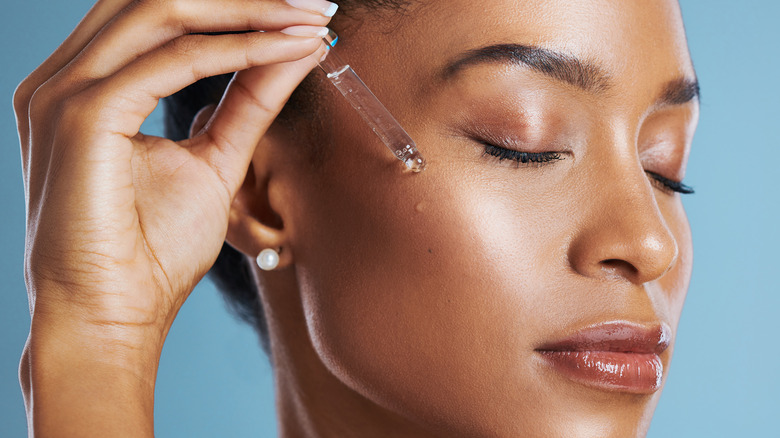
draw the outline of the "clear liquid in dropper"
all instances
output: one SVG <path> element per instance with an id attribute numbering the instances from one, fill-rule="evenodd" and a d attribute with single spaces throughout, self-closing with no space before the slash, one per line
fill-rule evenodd
<path id="1" fill-rule="evenodd" d="M 324 59 L 320 61 L 320 66 L 326 73 L 328 78 L 398 159 L 402 161 L 408 169 L 414 172 L 421 172 L 425 167 L 425 160 L 419 152 L 414 141 L 370 90 L 349 65 L 340 60 L 331 49 Z M 326 43 L 331 44 L 326 37 Z"/>

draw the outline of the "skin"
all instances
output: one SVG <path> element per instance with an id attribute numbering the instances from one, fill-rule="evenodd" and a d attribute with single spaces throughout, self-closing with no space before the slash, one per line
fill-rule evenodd
<path id="1" fill-rule="evenodd" d="M 123 113 L 106 104 L 86 113 L 65 111 L 71 125 L 57 125 L 55 114 L 34 111 L 36 90 L 68 109 L 75 103 L 113 102 L 109 96 L 146 96 L 136 80 L 93 79 L 108 86 L 77 89 L 72 81 L 103 66 L 56 74 L 118 10 L 100 2 L 74 39 L 21 85 L 15 100 L 21 131 L 34 133 L 22 146 L 29 203 L 27 273 L 33 321 L 20 372 L 31 424 L 50 437 L 66 429 L 151 437 L 154 378 L 165 335 L 179 307 L 215 258 L 224 239 L 253 259 L 264 248 L 281 248 L 281 263 L 274 272 L 255 271 L 268 317 L 281 436 L 343 436 L 644 437 L 661 391 L 639 394 L 593 388 L 565 378 L 543 363 L 535 349 L 591 324 L 612 320 L 670 326 L 673 345 L 661 354 L 665 380 L 692 267 L 691 234 L 680 196 L 662 189 L 645 171 L 681 181 L 698 117 L 698 100 L 672 105 L 657 105 L 670 81 L 695 78 L 677 2 L 666 0 L 489 1 L 447 0 L 414 4 L 404 16 L 358 12 L 334 18 L 332 26 L 342 37 L 338 49 L 417 142 L 429 165 L 421 174 L 408 174 L 335 90 L 322 83 L 321 113 L 329 116 L 326 130 L 271 123 L 283 100 L 319 59 L 315 42 L 301 42 L 283 65 L 264 59 L 238 77 L 250 93 L 231 88 L 218 108 L 204 108 L 192 126 L 193 139 L 178 145 L 135 135 L 154 98 Z M 444 81 L 439 70 L 465 51 L 496 43 L 534 44 L 588 61 L 609 76 L 610 86 L 599 92 L 586 91 L 516 64 L 477 64 Z M 528 167 L 483 156 L 483 146 L 472 137 L 484 134 L 516 140 L 528 152 L 561 152 L 562 160 Z M 327 24 L 327 18 L 285 12 L 273 28 L 297 24 Z M 105 141 L 125 152 L 104 157 L 105 168 L 82 159 L 105 149 Z M 215 48 L 200 58 L 232 59 Z M 85 219 L 128 226 L 105 229 Z M 132 207 L 115 200 L 131 190 Z M 323 148 L 324 159 L 312 159 L 314 148 Z M 160 93 L 175 91 L 177 84 L 165 84 Z M 249 95 L 266 99 L 261 110 Z M 55 135 L 36 134 L 56 125 Z M 102 53 L 114 53 L 108 40 Z M 118 399 L 125 409 L 111 410 Z"/>

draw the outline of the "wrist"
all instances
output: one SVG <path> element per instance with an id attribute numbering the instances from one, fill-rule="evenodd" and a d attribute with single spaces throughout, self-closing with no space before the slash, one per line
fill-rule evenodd
<path id="1" fill-rule="evenodd" d="M 139 382 L 146 382 L 153 387 L 165 335 L 161 330 L 150 327 L 128 325 L 117 323 L 100 323 L 93 321 L 87 321 L 83 318 L 44 316 L 34 313 L 32 317 L 28 346 L 32 368 L 44 368 L 63 367 L 77 364 L 85 366 L 91 363 L 105 367 L 111 367 L 124 374 L 135 376 Z"/>
<path id="2" fill-rule="evenodd" d="M 71 436 L 70 432 L 83 436 L 153 436 L 153 422 L 154 389 L 161 348 L 157 348 L 154 342 L 139 344 L 137 334 L 129 335 L 128 331 L 122 328 L 116 330 L 71 322 L 54 324 L 33 318 L 30 336 L 24 352 L 23 364 L 27 369 L 20 377 L 29 379 L 21 385 L 28 392 L 24 397 L 35 402 L 28 404 L 28 418 L 36 436 Z"/>
<path id="3" fill-rule="evenodd" d="M 29 281 L 28 288 L 31 304 L 31 324 L 30 335 L 32 339 L 50 342 L 50 347 L 63 343 L 73 350 L 79 351 L 83 357 L 107 358 L 116 357 L 144 363 L 158 360 L 174 316 L 160 310 L 165 307 L 145 296 L 160 296 L 160 292 L 141 285 L 126 285 L 120 288 L 110 282 L 90 285 L 70 286 L 54 281 L 39 280 Z M 138 290 L 143 290 L 147 293 L 134 294 Z"/>

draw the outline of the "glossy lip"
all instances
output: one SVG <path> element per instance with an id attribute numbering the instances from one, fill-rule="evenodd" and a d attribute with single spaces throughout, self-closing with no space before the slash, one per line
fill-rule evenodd
<path id="1" fill-rule="evenodd" d="M 663 372 L 663 364 L 659 356 L 669 347 L 671 330 L 668 325 L 661 323 L 646 325 L 623 321 L 615 321 L 588 326 L 563 339 L 544 344 L 535 349 L 555 371 L 576 382 L 601 390 L 645 394 L 652 394 L 661 387 Z"/>

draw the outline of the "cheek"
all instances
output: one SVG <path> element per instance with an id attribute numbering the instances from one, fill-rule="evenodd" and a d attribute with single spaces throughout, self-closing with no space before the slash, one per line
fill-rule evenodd
<path id="1" fill-rule="evenodd" d="M 399 174 L 397 166 L 371 175 L 355 175 L 360 184 L 347 178 L 311 186 L 317 190 L 301 195 L 306 217 L 318 227 L 301 227 L 296 260 L 307 323 L 317 352 L 331 371 L 358 392 L 387 407 L 401 409 L 427 421 L 463 422 L 459 427 L 491 424 L 495 418 L 516 418 L 516 414 L 496 415 L 501 409 L 538 399 L 528 381 L 536 378 L 530 359 L 543 313 L 535 308 L 534 291 L 543 290 L 540 278 L 532 272 L 551 260 L 541 243 L 557 240 L 544 234 L 547 227 L 540 227 L 541 217 L 522 215 L 515 199 L 463 177 L 468 171 L 433 165 L 420 175 Z M 452 406 L 461 406 L 469 412 L 460 412 Z M 548 212 L 535 210 L 535 214 L 547 216 Z"/>

